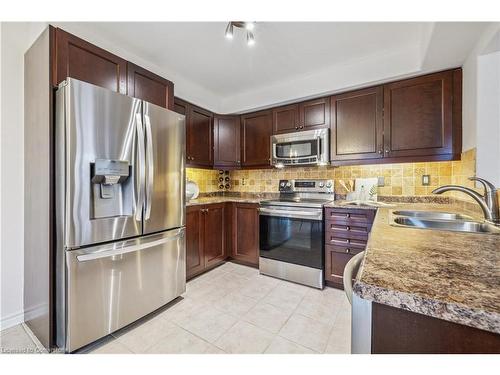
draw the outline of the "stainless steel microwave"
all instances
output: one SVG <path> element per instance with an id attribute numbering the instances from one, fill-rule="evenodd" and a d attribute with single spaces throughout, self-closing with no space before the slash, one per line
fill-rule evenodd
<path id="1" fill-rule="evenodd" d="M 271 136 L 271 164 L 279 168 L 292 165 L 326 165 L 329 161 L 329 129 L 319 129 L 292 133 L 280 134 Z"/>

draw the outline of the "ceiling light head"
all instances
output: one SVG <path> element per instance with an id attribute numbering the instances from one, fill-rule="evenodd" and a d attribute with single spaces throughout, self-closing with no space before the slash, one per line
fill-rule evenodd
<path id="1" fill-rule="evenodd" d="M 232 22 L 229 22 L 226 28 L 225 35 L 226 38 L 229 39 L 233 39 L 233 26 Z"/>
<path id="2" fill-rule="evenodd" d="M 255 22 L 245 22 L 245 28 L 249 31 L 253 31 L 255 27 Z"/>
<path id="3" fill-rule="evenodd" d="M 255 43 L 255 39 L 253 33 L 250 31 L 248 31 L 247 34 L 247 45 L 249 46 L 253 46 Z"/>

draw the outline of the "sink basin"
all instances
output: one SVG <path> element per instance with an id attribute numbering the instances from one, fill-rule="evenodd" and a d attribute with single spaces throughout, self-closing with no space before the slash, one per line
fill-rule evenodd
<path id="1" fill-rule="evenodd" d="M 419 218 L 426 219 L 451 220 L 472 220 L 473 218 L 469 216 L 455 213 L 444 212 L 434 211 L 418 211 L 402 210 L 393 211 L 394 215 Z"/>
<path id="2" fill-rule="evenodd" d="M 431 220 L 426 218 L 408 217 L 398 216 L 400 217 L 395 217 L 393 221 L 395 225 L 409 227 L 425 229 L 444 230 L 464 232 L 475 233 L 496 234 L 500 234 L 500 229 L 491 224 L 471 221 L 453 220 Z"/>

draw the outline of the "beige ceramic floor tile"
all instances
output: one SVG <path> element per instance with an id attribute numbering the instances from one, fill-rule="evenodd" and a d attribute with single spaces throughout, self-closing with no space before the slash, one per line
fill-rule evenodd
<path id="1" fill-rule="evenodd" d="M 272 341 L 274 336 L 264 330 L 246 322 L 238 322 L 215 342 L 215 345 L 228 353 L 241 354 L 256 354 L 263 353 Z"/>
<path id="2" fill-rule="evenodd" d="M 286 312 L 290 313 L 294 311 L 302 300 L 304 296 L 302 292 L 297 291 L 280 284 L 269 293 L 262 301 L 263 302 L 268 303 Z"/>
<path id="3" fill-rule="evenodd" d="M 242 319 L 268 331 L 275 334 L 279 332 L 291 314 L 290 312 L 285 312 L 270 304 L 264 303 L 258 303 L 255 307 L 250 310 Z"/>
<path id="4" fill-rule="evenodd" d="M 335 322 L 324 353 L 333 354 L 351 354 L 351 328 L 349 320 L 341 318 Z"/>
<path id="5" fill-rule="evenodd" d="M 212 307 L 207 307 L 206 309 L 202 309 L 196 313 L 178 321 L 177 324 L 183 328 L 209 342 L 212 343 L 216 340 L 232 326 L 236 323 L 237 319 L 233 316 L 229 314 L 221 312 L 221 311 Z"/>
<path id="6" fill-rule="evenodd" d="M 112 335 L 122 344 L 135 353 L 144 353 L 163 338 L 171 333 L 176 327 L 174 324 L 159 317 L 155 317 L 155 318 L 142 324 L 118 332 Z"/>
<path id="7" fill-rule="evenodd" d="M 164 337 L 154 345 L 148 349 L 147 353 L 152 354 L 202 354 L 210 351 L 212 348 L 210 344 L 200 338 L 181 328 L 177 327 Z"/>
<path id="8" fill-rule="evenodd" d="M 231 272 L 231 273 L 248 278 L 250 278 L 258 275 L 260 271 L 256 268 L 241 265 L 237 265 Z"/>
<path id="9" fill-rule="evenodd" d="M 238 292 L 233 292 L 223 297 L 218 301 L 213 304 L 214 307 L 226 313 L 232 314 L 238 318 L 246 313 L 256 305 L 258 301 L 255 299 L 245 296 Z"/>
<path id="10" fill-rule="evenodd" d="M 6 354 L 8 353 L 13 354 L 29 354 L 40 353 L 41 351 L 31 339 L 21 324 L 15 326 L 1 332 L 0 339 L 0 352 Z"/>
<path id="11" fill-rule="evenodd" d="M 329 338 L 332 326 L 298 314 L 293 314 L 281 330 L 280 330 L 279 335 L 301 345 L 309 348 L 315 351 L 322 353 L 325 348 Z"/>
<path id="12" fill-rule="evenodd" d="M 112 341 L 107 343 L 91 351 L 90 354 L 132 354 L 134 353 L 130 350 L 124 345 L 117 340 L 116 339 Z"/>
<path id="13" fill-rule="evenodd" d="M 267 354 L 318 354 L 312 350 L 295 343 L 279 336 L 276 336 L 265 352 Z"/>

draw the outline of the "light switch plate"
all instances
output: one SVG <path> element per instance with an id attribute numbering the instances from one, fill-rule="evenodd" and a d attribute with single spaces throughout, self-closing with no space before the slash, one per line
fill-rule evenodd
<path id="1" fill-rule="evenodd" d="M 427 186 L 430 185 L 430 175 L 422 175 L 422 184 L 423 186 Z"/>

